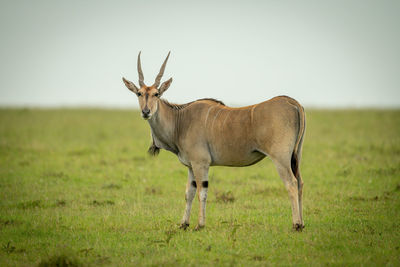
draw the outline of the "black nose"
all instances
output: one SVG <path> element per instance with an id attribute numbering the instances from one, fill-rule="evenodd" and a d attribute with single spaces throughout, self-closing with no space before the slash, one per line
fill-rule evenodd
<path id="1" fill-rule="evenodd" d="M 142 114 L 147 117 L 147 115 L 148 117 L 150 113 L 150 109 L 146 108 L 145 107 L 142 111 Z"/>

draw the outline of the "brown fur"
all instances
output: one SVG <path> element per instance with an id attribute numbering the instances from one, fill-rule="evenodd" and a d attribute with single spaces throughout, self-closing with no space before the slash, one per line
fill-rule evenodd
<path id="1" fill-rule="evenodd" d="M 139 104 L 144 118 L 148 120 L 151 130 L 153 142 L 149 149 L 149 154 L 156 155 L 161 148 L 170 151 L 177 155 L 179 160 L 188 168 L 188 181 L 186 189 L 186 208 L 182 223 L 183 228 L 188 227 L 192 201 L 196 191 L 200 202 L 198 229 L 205 226 L 205 205 L 207 197 L 208 183 L 208 171 L 210 166 L 233 166 L 240 167 L 255 164 L 267 156 L 271 158 L 275 165 L 280 176 L 288 191 L 292 206 L 293 229 L 300 230 L 304 227 L 302 212 L 302 193 L 303 183 L 300 172 L 300 166 L 302 147 L 305 130 L 305 115 L 303 107 L 295 100 L 286 96 L 279 96 L 255 105 L 237 108 L 227 107 L 223 102 L 213 99 L 200 99 L 183 105 L 173 104 L 159 98 L 168 88 L 172 82 L 172 78 L 163 83 L 159 88 L 153 86 L 149 89 L 144 85 L 139 89 L 131 82 L 123 78 L 125 85 L 139 96 Z M 163 74 L 166 63 L 166 59 L 159 73 Z M 145 92 L 149 97 L 142 97 Z M 195 180 L 197 187 L 192 186 Z"/>

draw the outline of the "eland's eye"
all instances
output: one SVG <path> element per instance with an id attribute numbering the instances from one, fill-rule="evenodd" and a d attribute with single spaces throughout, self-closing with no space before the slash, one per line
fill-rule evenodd
<path id="1" fill-rule="evenodd" d="M 139 92 L 137 94 L 138 98 L 139 97 L 143 94 Z"/>
<path id="2" fill-rule="evenodd" d="M 155 93 L 154 95 L 155 97 L 159 97 L 159 93 Z"/>

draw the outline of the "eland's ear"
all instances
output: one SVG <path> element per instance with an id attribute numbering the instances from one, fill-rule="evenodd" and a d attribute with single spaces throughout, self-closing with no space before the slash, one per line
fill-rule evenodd
<path id="1" fill-rule="evenodd" d="M 122 79 L 125 85 L 128 89 L 136 94 L 137 94 L 139 90 L 132 82 L 128 80 L 123 77 Z"/>
<path id="2" fill-rule="evenodd" d="M 159 89 L 157 90 L 159 90 L 159 94 L 161 95 L 168 89 L 172 82 L 172 78 L 170 78 L 170 79 L 162 83 Z"/>

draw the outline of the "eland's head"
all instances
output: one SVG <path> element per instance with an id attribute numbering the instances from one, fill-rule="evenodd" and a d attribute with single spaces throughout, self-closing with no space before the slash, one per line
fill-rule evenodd
<path id="1" fill-rule="evenodd" d="M 161 79 L 164 73 L 165 68 L 170 54 L 170 51 L 162 65 L 153 85 L 149 86 L 145 85 L 144 80 L 143 72 L 142 72 L 140 56 L 141 53 L 139 52 L 137 64 L 138 73 L 139 77 L 139 88 L 132 82 L 128 80 L 123 77 L 123 81 L 128 89 L 135 93 L 137 96 L 139 101 L 139 105 L 142 112 L 142 116 L 145 120 L 149 119 L 157 112 L 159 99 L 164 92 L 168 89 L 172 81 L 172 77 L 160 85 Z"/>

